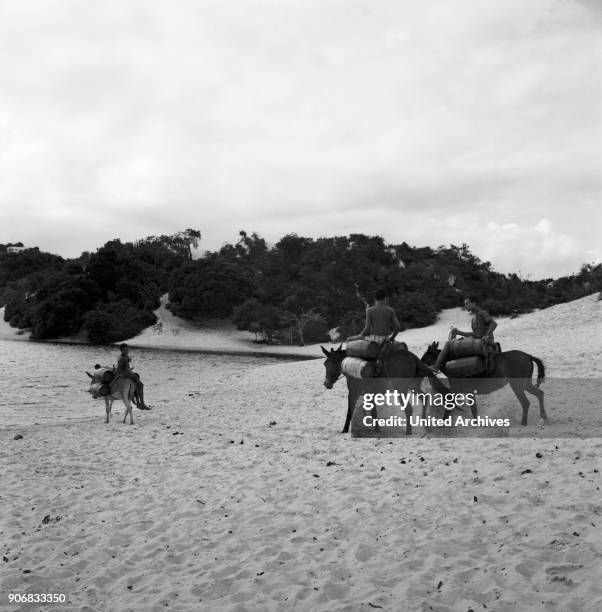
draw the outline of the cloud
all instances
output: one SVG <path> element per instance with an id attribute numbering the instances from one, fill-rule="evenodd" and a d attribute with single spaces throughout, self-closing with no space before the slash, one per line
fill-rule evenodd
<path id="1" fill-rule="evenodd" d="M 479 239 L 480 255 L 487 260 L 496 260 L 500 262 L 504 272 L 521 272 L 526 276 L 535 278 L 552 277 L 558 274 L 559 269 L 566 273 L 575 272 L 583 262 L 583 250 L 576 240 L 556 230 L 548 219 L 542 219 L 533 226 L 522 226 L 512 223 L 500 225 L 494 222 L 489 222 L 484 235 Z"/>
<path id="2" fill-rule="evenodd" d="M 0 34 L 0 197 L 1 241 L 25 240 L 72 256 L 116 236 L 128 239 L 196 226 L 203 231 L 205 248 L 216 248 L 243 227 L 277 238 L 288 232 L 370 231 L 403 239 L 472 243 L 489 221 L 532 229 L 544 217 L 580 246 L 583 257 L 598 246 L 592 221 L 601 191 L 601 88 L 595 75 L 600 55 L 599 16 L 595 3 L 560 0 L 510 0 L 504 3 L 383 1 L 378 3 L 335 0 L 215 2 L 112 1 L 88 7 L 73 1 L 4 3 Z M 50 226 L 43 232 L 31 226 L 42 210 Z M 533 251 L 521 264 L 534 270 L 545 263 L 532 260 Z"/>

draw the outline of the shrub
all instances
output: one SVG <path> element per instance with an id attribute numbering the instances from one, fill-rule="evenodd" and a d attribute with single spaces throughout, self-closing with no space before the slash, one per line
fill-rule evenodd
<path id="1" fill-rule="evenodd" d="M 256 286 L 252 272 L 244 265 L 229 261 L 221 261 L 214 259 L 192 261 L 171 273 L 169 285 L 170 308 L 175 315 L 188 319 L 199 321 L 212 317 L 225 318 L 231 314 L 233 307 L 242 303 L 255 294 Z"/>
<path id="2" fill-rule="evenodd" d="M 437 319 L 437 311 L 429 299 L 420 294 L 406 293 L 395 301 L 394 306 L 401 324 L 407 328 L 423 327 L 434 324 Z"/>
<path id="3" fill-rule="evenodd" d="M 130 338 L 138 334 L 145 328 L 156 323 L 157 319 L 153 313 L 138 309 L 130 302 L 124 299 L 117 302 L 103 302 L 84 315 L 83 326 L 86 331 L 91 342 L 98 344 L 114 342 Z"/>

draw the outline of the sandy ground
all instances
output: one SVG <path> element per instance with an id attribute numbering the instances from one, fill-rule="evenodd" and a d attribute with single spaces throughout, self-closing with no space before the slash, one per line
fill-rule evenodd
<path id="1" fill-rule="evenodd" d="M 602 305 L 595 294 L 578 300 L 512 319 L 498 318 L 498 328 L 495 333 L 496 340 L 501 343 L 503 350 L 519 349 L 545 358 L 548 376 L 561 378 L 576 377 L 590 377 L 593 372 L 599 372 L 602 364 L 602 330 L 600 323 Z M 157 324 L 144 330 L 141 334 L 125 341 L 132 346 L 200 350 L 220 352 L 247 352 L 322 357 L 319 345 L 296 346 L 278 345 L 267 345 L 254 342 L 255 334 L 238 330 L 227 320 L 212 320 L 201 326 L 182 319 L 174 315 L 166 308 L 167 296 L 161 298 L 161 305 L 155 312 L 158 318 Z M 467 331 L 470 327 L 470 315 L 460 307 L 443 311 L 439 316 L 437 323 L 428 327 L 408 330 L 400 334 L 398 339 L 407 343 L 409 350 L 421 356 L 432 341 L 438 341 L 442 344 L 447 339 L 451 325 Z M 11 327 L 3 320 L 4 308 L 0 312 L 0 339 L 27 340 L 29 335 Z M 62 338 L 68 342 L 82 342 L 81 335 Z"/>
<path id="2" fill-rule="evenodd" d="M 18 340 L 27 341 L 29 338 L 29 333 L 12 327 L 4 320 L 5 307 L 0 308 L 0 340 Z"/>
<path id="3" fill-rule="evenodd" d="M 543 358 L 552 377 L 599 376 L 577 412 L 555 380 L 547 392 L 551 420 L 542 434 L 533 410 L 528 427 L 519 432 L 517 405 L 512 408 L 513 431 L 527 437 L 453 439 L 415 436 L 393 440 L 353 440 L 339 433 L 344 418 L 346 392 L 342 383 L 324 390 L 322 360 L 269 365 L 221 384 L 208 381 L 200 393 L 189 395 L 173 391 L 173 400 L 147 413 L 135 411 L 136 425 L 122 425 L 123 408 L 116 403 L 112 423 L 104 426 L 101 402 L 98 419 L 49 426 L 1 430 L 2 514 L 0 521 L 2 552 L 0 604 L 7 602 L 7 592 L 68 592 L 70 603 L 59 610 L 229 610 L 368 611 L 373 609 L 421 611 L 599 611 L 602 607 L 602 496 L 600 489 L 602 439 L 573 431 L 571 418 L 585 428 L 602 429 L 595 385 L 600 389 L 602 303 L 593 296 L 502 323 L 496 337 L 507 348 L 523 348 Z M 467 313 L 447 311 L 435 327 L 405 333 L 402 338 L 418 353 L 433 339 L 444 340 L 451 323 L 467 328 Z M 41 608 L 9 606 L 13 610 Z"/>
<path id="4" fill-rule="evenodd" d="M 203 325 L 192 323 L 174 315 L 166 308 L 167 296 L 162 296 L 160 306 L 155 312 L 158 318 L 156 325 L 147 328 L 138 335 L 125 340 L 130 346 L 232 353 L 253 353 L 289 356 L 317 356 L 322 354 L 316 345 L 309 345 L 304 347 L 284 345 L 271 345 L 255 342 L 255 334 L 249 332 L 237 330 L 234 324 L 228 320 L 209 320 Z M 0 308 L 0 340 L 29 340 L 29 332 L 12 328 L 4 319 L 4 308 Z M 81 333 L 52 340 L 54 342 L 87 343 L 85 335 Z"/>

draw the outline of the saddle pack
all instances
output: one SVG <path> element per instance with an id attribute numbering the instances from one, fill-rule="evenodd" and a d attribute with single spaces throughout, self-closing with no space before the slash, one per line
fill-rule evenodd
<path id="1" fill-rule="evenodd" d="M 88 390 L 94 399 L 101 397 L 105 397 L 111 395 L 111 385 L 121 377 L 129 378 L 137 384 L 140 380 L 139 374 L 135 372 L 119 372 L 113 367 L 104 366 L 106 367 L 96 367 L 93 374 L 88 373 L 91 379 L 91 385 Z M 134 402 L 137 406 L 141 404 L 137 385 L 136 390 L 134 396 Z M 143 407 L 142 409 L 147 409 Z"/>
<path id="2" fill-rule="evenodd" d="M 88 391 L 92 395 L 94 399 L 106 396 L 110 394 L 110 385 L 105 383 L 98 382 L 96 383 L 92 383 Z"/>
<path id="3" fill-rule="evenodd" d="M 463 378 L 481 375 L 487 375 L 493 371 L 495 364 L 495 356 L 501 352 L 500 343 L 492 343 L 482 339 L 466 338 L 461 338 L 450 341 L 450 354 L 451 360 L 447 361 L 444 366 L 446 375 L 457 378 Z"/>
<path id="4" fill-rule="evenodd" d="M 382 361 L 385 356 L 396 351 L 407 351 L 407 346 L 404 342 L 388 341 L 381 344 L 374 341 L 364 340 L 356 340 L 348 343 L 346 348 L 347 356 L 342 362 L 341 366 L 341 370 L 344 374 L 353 378 L 373 378 L 378 377 L 382 367 Z"/>
<path id="5" fill-rule="evenodd" d="M 115 378 L 115 372 L 113 368 L 109 367 L 96 367 L 93 374 L 90 374 L 91 379 L 91 385 L 88 391 L 95 399 L 99 397 L 104 397 L 110 394 L 110 384 Z"/>

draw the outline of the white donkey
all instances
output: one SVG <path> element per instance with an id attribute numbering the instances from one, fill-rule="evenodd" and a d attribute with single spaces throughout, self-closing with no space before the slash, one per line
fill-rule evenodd
<path id="1" fill-rule="evenodd" d="M 125 412 L 123 422 L 125 424 L 128 412 L 130 416 L 130 424 L 134 424 L 133 416 L 132 403 L 135 399 L 136 383 L 131 379 L 122 375 L 115 376 L 113 368 L 101 368 L 94 374 L 86 373 L 92 380 L 92 384 L 88 390 L 95 399 L 99 397 L 104 397 L 106 408 L 106 418 L 105 423 L 109 422 L 112 407 L 114 399 L 121 399 L 125 406 Z M 101 390 L 106 390 L 108 386 L 108 393 L 102 393 Z M 110 382 L 105 380 L 110 377 Z"/>

